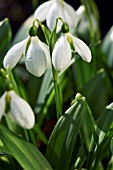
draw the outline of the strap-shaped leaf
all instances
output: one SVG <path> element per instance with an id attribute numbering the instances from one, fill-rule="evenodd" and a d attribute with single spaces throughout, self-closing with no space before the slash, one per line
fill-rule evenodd
<path id="1" fill-rule="evenodd" d="M 110 146 L 110 139 L 112 138 L 113 134 L 113 133 L 111 130 L 109 133 L 109 129 L 113 121 L 113 103 L 111 103 L 111 104 L 107 106 L 98 119 L 96 123 L 97 124 L 95 128 L 95 131 L 92 137 L 89 156 L 88 159 L 88 161 L 87 166 L 89 170 L 92 165 L 93 165 L 93 168 L 96 169 L 97 164 L 102 158 L 102 154 L 105 150 L 106 152 L 106 144 L 108 149 L 108 145 L 110 148 L 109 144 Z M 107 135 L 108 132 L 108 137 Z"/>
<path id="2" fill-rule="evenodd" d="M 7 149 L 13 157 L 17 160 L 24 170 L 52 170 L 51 166 L 49 164 L 42 154 L 39 151 L 35 146 L 27 142 L 16 136 L 10 131 L 5 128 L 6 127 L 0 126 L 0 138 Z"/>
<path id="3" fill-rule="evenodd" d="M 68 170 L 69 168 L 73 150 L 76 140 L 81 124 L 82 118 L 82 114 L 84 111 L 85 108 L 84 99 L 85 101 L 84 97 L 79 97 L 81 96 L 77 97 L 75 102 L 65 113 L 58 121 L 56 125 L 50 138 L 49 143 L 47 148 L 46 157 L 47 159 L 53 167 L 54 170 Z"/>
<path id="4" fill-rule="evenodd" d="M 2 22 L 1 20 L 0 27 L 0 63 L 6 53 L 8 49 L 12 38 L 12 34 L 10 24 L 8 19 L 6 17 Z"/>

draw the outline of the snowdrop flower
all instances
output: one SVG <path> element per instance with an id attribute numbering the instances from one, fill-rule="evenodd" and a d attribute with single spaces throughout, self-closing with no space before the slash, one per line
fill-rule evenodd
<path id="1" fill-rule="evenodd" d="M 55 24 L 56 20 L 56 18 L 61 17 L 70 27 L 74 27 L 76 23 L 77 21 L 78 23 L 78 19 L 76 13 L 76 12 L 73 7 L 68 4 L 62 0 L 51 0 L 49 1 L 44 3 L 39 6 L 36 10 L 34 14 L 34 17 L 38 19 L 42 22 L 45 20 L 46 20 L 47 25 L 50 30 L 52 30 Z M 61 25 L 62 25 L 60 21 L 58 22 L 58 26 L 57 30 L 59 31 L 61 27 Z"/>
<path id="2" fill-rule="evenodd" d="M 88 46 L 81 40 L 80 39 L 73 36 L 69 33 L 65 33 L 67 34 L 63 34 L 56 43 L 53 50 L 52 55 L 52 61 L 53 65 L 56 70 L 61 71 L 66 68 L 70 64 L 72 56 L 72 53 L 70 45 L 68 41 L 70 41 L 71 40 L 73 44 L 75 51 L 73 52 L 77 52 L 81 57 L 81 58 L 87 62 L 90 62 L 91 60 L 91 52 Z"/>
<path id="3" fill-rule="evenodd" d="M 25 64 L 28 71 L 35 76 L 37 76 L 38 77 L 42 75 L 50 65 L 51 62 L 50 58 L 49 49 L 47 45 L 39 40 L 39 38 L 35 36 L 36 37 L 31 37 L 31 42 L 27 50 L 27 52 L 25 58 Z M 4 66 L 4 68 L 7 68 L 8 66 L 12 69 L 14 68 L 20 59 L 26 48 L 26 44 L 28 41 L 30 37 L 27 37 L 26 39 L 18 43 L 11 48 L 7 53 L 5 57 L 3 62 Z"/>
<path id="4" fill-rule="evenodd" d="M 35 117 L 33 112 L 31 108 L 27 102 L 20 97 L 13 91 L 8 91 L 10 92 L 5 92 L 1 98 L 0 99 L 0 120 L 5 113 L 5 107 L 7 103 L 7 98 L 9 99 L 10 109 L 11 116 L 18 125 L 22 127 L 27 129 L 31 129 L 34 125 L 35 121 Z"/>

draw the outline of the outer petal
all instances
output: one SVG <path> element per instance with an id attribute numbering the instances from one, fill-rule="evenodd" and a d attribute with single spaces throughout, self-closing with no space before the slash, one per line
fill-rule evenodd
<path id="1" fill-rule="evenodd" d="M 91 56 L 91 52 L 88 46 L 81 40 L 71 35 L 75 49 L 75 50 L 81 57 L 81 58 L 87 62 L 90 62 L 92 57 Z"/>
<path id="2" fill-rule="evenodd" d="M 16 123 L 22 127 L 27 129 L 31 129 L 34 126 L 35 120 L 34 114 L 31 108 L 27 102 L 17 95 L 14 91 L 10 91 L 9 94 L 10 92 L 11 99 L 10 104 L 10 108 L 11 114 Z"/>
<path id="3" fill-rule="evenodd" d="M 39 40 L 38 41 L 40 46 L 43 50 L 46 56 L 47 64 L 47 68 L 51 67 L 51 60 L 49 48 L 47 45 Z"/>
<path id="4" fill-rule="evenodd" d="M 34 17 L 37 18 L 42 22 L 45 20 L 48 14 L 48 10 L 49 11 L 51 6 L 53 3 L 53 1 L 50 1 L 46 2 L 42 4 L 35 10 Z"/>
<path id="5" fill-rule="evenodd" d="M 57 41 L 53 50 L 52 57 L 52 62 L 56 70 L 60 71 L 64 69 L 70 64 L 71 60 L 71 51 L 70 46 L 65 35 L 62 35 L 64 36 L 60 36 L 62 37 Z"/>
<path id="6" fill-rule="evenodd" d="M 47 61 L 46 56 L 41 46 L 40 45 L 40 39 L 39 41 L 38 37 L 32 37 L 31 43 L 29 47 L 28 48 L 27 55 L 26 53 L 26 58 L 25 62 L 27 70 L 32 74 L 35 76 L 39 77 L 42 76 L 47 68 Z"/>
<path id="7" fill-rule="evenodd" d="M 20 59 L 25 49 L 27 40 L 29 39 L 27 37 L 26 39 L 18 43 L 11 48 L 7 53 L 5 57 L 3 62 L 4 66 L 4 68 L 7 68 L 7 66 L 10 66 L 11 69 L 13 69 Z"/>
<path id="8" fill-rule="evenodd" d="M 61 17 L 62 17 L 62 9 L 58 2 L 56 0 L 53 5 L 51 7 L 47 16 L 46 20 L 48 28 L 51 30 L 53 29 L 56 21 L 56 18 Z M 59 31 L 61 27 L 62 24 L 59 20 L 58 25 L 58 27 L 57 31 Z"/>
<path id="9" fill-rule="evenodd" d="M 5 112 L 5 103 L 6 105 L 5 99 L 7 92 L 5 92 L 0 98 L 0 121 Z"/>
<path id="10" fill-rule="evenodd" d="M 67 21 L 67 24 L 71 27 L 75 26 L 78 22 L 78 18 L 76 12 L 73 7 L 65 2 L 64 3 L 64 12 L 65 18 L 64 19 L 66 23 Z"/>

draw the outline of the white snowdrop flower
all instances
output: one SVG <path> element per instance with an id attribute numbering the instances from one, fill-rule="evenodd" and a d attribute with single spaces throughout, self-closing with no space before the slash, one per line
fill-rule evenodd
<path id="1" fill-rule="evenodd" d="M 31 108 L 27 102 L 17 95 L 14 91 L 9 91 L 11 92 L 8 92 L 10 96 L 11 100 L 10 98 L 10 111 L 13 118 L 17 124 L 24 128 L 29 129 L 33 128 L 33 127 L 35 123 L 35 119 L 34 114 Z"/>
<path id="2" fill-rule="evenodd" d="M 67 65 L 69 65 L 71 61 L 72 51 L 70 46 L 68 40 L 69 39 L 71 38 L 73 45 L 75 49 L 74 53 L 75 52 L 77 52 L 81 57 L 81 58 L 87 62 L 90 62 L 91 60 L 91 52 L 88 46 L 81 40 L 80 39 L 73 36 L 69 33 L 65 33 L 67 34 L 62 35 L 58 41 L 56 43 L 52 53 L 52 60 L 53 66 L 54 66 L 56 70 L 61 71 L 67 67 L 69 66 Z"/>
<path id="3" fill-rule="evenodd" d="M 0 121 L 5 112 L 5 107 L 6 103 L 5 100 L 7 92 L 5 92 L 0 98 Z"/>
<path id="4" fill-rule="evenodd" d="M 27 51 L 25 62 L 26 68 L 30 73 L 38 77 L 43 75 L 47 68 L 50 67 L 51 63 L 50 55 L 48 46 L 44 43 L 40 41 L 38 37 L 32 37 L 31 39 L 31 43 Z"/>
<path id="5" fill-rule="evenodd" d="M 28 36 L 26 39 L 14 45 L 7 53 L 5 57 L 3 62 L 4 68 L 7 68 L 9 66 L 12 70 L 14 68 L 20 59 L 22 55 L 23 54 L 26 47 L 26 44 L 28 40 Z"/>
<path id="6" fill-rule="evenodd" d="M 34 17 L 39 19 L 42 23 L 45 19 L 47 24 L 47 25 L 50 30 L 52 30 L 55 24 L 56 20 L 56 18 L 60 17 L 68 24 L 70 28 L 75 26 L 78 21 L 78 16 L 77 18 L 76 12 L 73 7 L 65 2 L 63 1 L 65 0 L 53 0 L 46 2 L 40 5 L 36 10 L 34 14 Z M 59 31 L 61 27 L 62 24 L 59 20 L 58 25 L 57 31 Z"/>

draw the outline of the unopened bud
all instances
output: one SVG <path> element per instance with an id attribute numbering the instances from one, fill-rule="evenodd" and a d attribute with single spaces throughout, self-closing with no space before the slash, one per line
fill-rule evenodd
<path id="1" fill-rule="evenodd" d="M 37 36 L 38 31 L 36 27 L 37 26 L 31 26 L 29 29 L 29 35 L 32 36 Z"/>
<path id="2" fill-rule="evenodd" d="M 69 26 L 65 23 L 63 23 L 62 28 L 62 32 L 64 33 L 68 33 L 69 31 Z"/>

